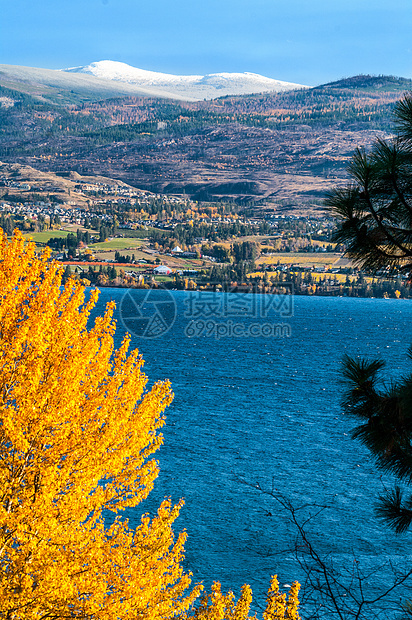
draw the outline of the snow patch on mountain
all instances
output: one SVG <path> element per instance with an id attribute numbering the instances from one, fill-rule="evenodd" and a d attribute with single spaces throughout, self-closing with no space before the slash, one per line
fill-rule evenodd
<path id="1" fill-rule="evenodd" d="M 102 79 L 126 83 L 144 88 L 155 87 L 157 91 L 171 92 L 182 97 L 186 96 L 191 99 L 210 99 L 227 95 L 235 95 L 252 94 L 264 92 L 283 92 L 289 90 L 307 88 L 303 85 L 277 80 L 249 72 L 239 73 L 219 73 L 203 75 L 190 75 L 184 76 L 161 73 L 136 68 L 121 62 L 106 60 L 104 61 L 94 62 L 86 66 L 76 67 L 61 70 L 69 73 L 86 74 Z"/>

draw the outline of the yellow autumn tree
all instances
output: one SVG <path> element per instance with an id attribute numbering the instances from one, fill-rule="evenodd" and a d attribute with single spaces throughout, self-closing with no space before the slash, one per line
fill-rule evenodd
<path id="1" fill-rule="evenodd" d="M 155 384 L 151 391 L 145 391 L 146 378 L 141 369 L 142 361 L 137 351 L 129 352 L 129 337 L 125 338 L 120 348 L 114 351 L 113 304 L 109 304 L 105 314 L 88 327 L 89 316 L 98 296 L 95 291 L 85 304 L 84 288 L 70 281 L 61 289 L 61 266 L 49 262 L 47 252 L 36 258 L 34 243 L 25 244 L 21 235 L 17 232 L 9 243 L 3 235 L 0 240 L 0 617 L 9 620 L 22 619 L 93 618 L 104 620 L 144 618 L 150 620 L 170 618 L 187 610 L 199 593 L 200 585 L 189 591 L 190 575 L 184 573 L 181 564 L 185 534 L 174 540 L 172 525 L 181 507 L 163 501 L 154 519 L 144 516 L 135 531 L 118 514 L 122 509 L 138 505 L 148 494 L 158 473 L 156 462 L 151 457 L 163 441 L 158 431 L 164 422 L 162 413 L 173 397 L 168 382 Z"/>

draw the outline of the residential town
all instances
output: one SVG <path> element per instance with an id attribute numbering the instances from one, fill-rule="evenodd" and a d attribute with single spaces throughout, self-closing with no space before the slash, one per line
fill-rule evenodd
<path id="1" fill-rule="evenodd" d="M 304 215 L 276 210 L 263 205 L 259 210 L 221 202 L 198 202 L 181 195 L 170 195 L 154 193 L 111 180 L 83 178 L 76 174 L 58 176 L 53 180 L 43 178 L 31 169 L 30 175 L 16 174 L 17 169 L 0 176 L 0 224 L 7 235 L 17 226 L 40 247 L 50 246 L 52 258 L 61 261 L 66 267 L 65 277 L 75 277 L 89 285 L 134 287 L 163 286 L 178 288 L 264 292 L 293 292 L 303 294 L 380 296 L 407 296 L 406 275 L 390 281 L 383 272 L 378 278 L 358 271 L 344 255 L 344 249 L 331 240 L 336 221 L 320 210 L 318 215 Z"/>

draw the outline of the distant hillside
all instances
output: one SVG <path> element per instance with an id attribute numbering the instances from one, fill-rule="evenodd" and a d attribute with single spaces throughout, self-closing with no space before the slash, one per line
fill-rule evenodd
<path id="1" fill-rule="evenodd" d="M 412 90 L 412 79 L 393 76 L 386 76 L 358 75 L 352 77 L 346 78 L 316 87 L 316 89 L 355 89 L 364 91 L 383 92 L 390 92 L 407 91 Z"/>
<path id="2" fill-rule="evenodd" d="M 105 96 L 98 100 L 91 99 L 78 100 L 78 96 L 60 86 L 62 98 L 56 100 L 57 86 L 52 97 L 39 95 L 39 87 L 32 86 L 30 94 L 22 92 L 22 81 L 5 88 L 0 75 L 0 161 L 25 164 L 46 171 L 59 172 L 76 171 L 81 174 L 109 176 L 150 191 L 187 194 L 197 200 L 226 200 L 254 204 L 262 200 L 287 201 L 291 204 L 322 200 L 325 190 L 346 179 L 346 165 L 358 145 L 368 147 L 378 135 L 384 138 L 393 132 L 392 110 L 395 103 L 411 85 L 411 80 L 389 77 L 358 76 L 318 87 L 284 92 L 221 97 L 210 101 L 186 101 L 146 96 Z M 100 80 L 92 76 L 74 73 L 75 77 Z M 71 77 L 70 73 L 54 72 Z"/>

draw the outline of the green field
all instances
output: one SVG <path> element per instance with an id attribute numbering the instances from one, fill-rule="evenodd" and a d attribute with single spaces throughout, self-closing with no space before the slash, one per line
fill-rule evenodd
<path id="1" fill-rule="evenodd" d="M 172 276 L 160 275 L 154 274 L 154 278 L 156 282 L 172 282 L 174 281 L 174 277 Z"/>
<path id="2" fill-rule="evenodd" d="M 96 251 L 117 250 L 134 250 L 140 247 L 143 243 L 141 239 L 133 238 L 116 238 L 109 241 L 94 243 L 96 244 L 90 244 L 89 248 Z"/>
<path id="3" fill-rule="evenodd" d="M 268 264 L 278 264 L 286 265 L 290 264 L 311 266 L 312 265 L 320 265 L 333 264 L 341 258 L 341 254 L 323 252 L 317 253 L 304 253 L 286 252 L 284 253 L 279 253 L 269 256 L 262 254 L 256 262 L 257 265 Z"/>
<path id="4" fill-rule="evenodd" d="M 50 231 L 24 233 L 24 237 L 27 239 L 32 239 L 36 243 L 47 243 L 48 240 L 53 237 L 65 238 L 68 234 L 68 231 L 60 230 L 48 230 Z"/>

